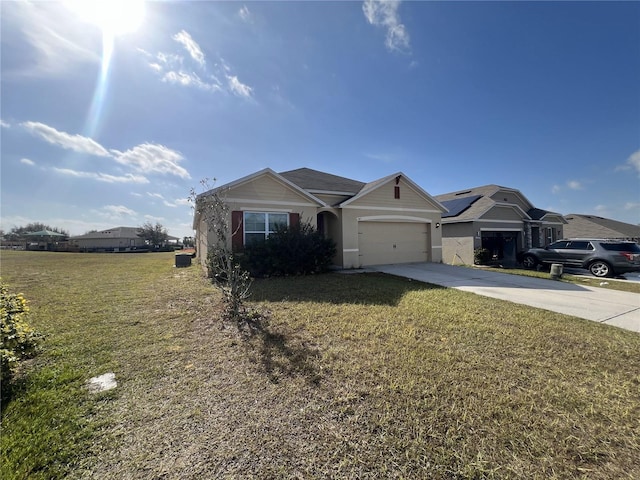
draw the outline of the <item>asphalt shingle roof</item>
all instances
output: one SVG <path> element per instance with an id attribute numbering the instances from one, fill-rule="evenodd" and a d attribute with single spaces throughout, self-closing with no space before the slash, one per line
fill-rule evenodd
<path id="1" fill-rule="evenodd" d="M 301 188 L 308 191 L 326 191 L 356 194 L 366 185 L 365 183 L 350 179 L 322 172 L 307 168 L 300 168 L 294 170 L 278 173 L 283 177 Z"/>
<path id="2" fill-rule="evenodd" d="M 640 226 L 592 215 L 578 214 L 569 214 L 563 217 L 568 223 L 564 228 L 564 236 L 570 238 L 583 238 L 640 239 Z"/>

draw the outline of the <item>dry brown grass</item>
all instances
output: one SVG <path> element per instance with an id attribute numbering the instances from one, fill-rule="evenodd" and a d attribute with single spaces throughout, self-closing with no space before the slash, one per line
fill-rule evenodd
<path id="1" fill-rule="evenodd" d="M 120 385 L 115 392 L 88 398 L 92 434 L 63 476 L 74 478 L 163 478 L 167 479 L 204 478 L 640 478 L 640 334 L 536 309 L 382 275 L 329 275 L 256 281 L 252 306 L 265 314 L 264 330 L 247 339 L 232 324 L 221 324 L 219 297 L 196 268 L 172 269 L 170 255 L 148 255 L 126 258 L 115 255 L 69 257 L 28 259 L 3 257 L 3 277 L 21 288 L 34 307 L 34 325 L 49 329 L 57 353 L 40 358 L 33 368 L 71 361 L 87 376 L 114 370 Z M 101 281 L 88 279 L 96 269 L 103 272 Z M 71 327 L 89 323 L 82 333 Z M 74 262 L 74 274 L 68 272 L 67 262 Z M 43 318 L 43 313 L 57 316 L 55 321 Z M 109 288 L 96 290 L 102 281 Z"/>

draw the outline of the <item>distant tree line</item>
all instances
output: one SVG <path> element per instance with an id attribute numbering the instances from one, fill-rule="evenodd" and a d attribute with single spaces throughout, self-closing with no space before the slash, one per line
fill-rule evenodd
<path id="1" fill-rule="evenodd" d="M 13 227 L 8 233 L 3 230 L 0 230 L 0 236 L 6 241 L 20 241 L 24 239 L 26 234 L 40 231 L 47 230 L 62 234 L 69 237 L 69 231 L 60 228 L 37 222 L 33 222 L 23 226 Z"/>

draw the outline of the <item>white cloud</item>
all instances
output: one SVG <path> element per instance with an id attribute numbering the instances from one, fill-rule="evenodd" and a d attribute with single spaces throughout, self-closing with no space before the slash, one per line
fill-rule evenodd
<path id="1" fill-rule="evenodd" d="M 115 159 L 118 163 L 128 166 L 138 171 L 146 173 L 157 173 L 174 175 L 186 179 L 191 178 L 187 170 L 178 164 L 185 159 L 179 152 L 170 149 L 162 145 L 146 143 L 137 146 L 124 152 L 117 152 Z"/>
<path id="2" fill-rule="evenodd" d="M 151 197 L 158 198 L 162 200 L 164 200 L 164 198 L 161 194 L 157 193 L 155 193 L 147 192 L 147 195 Z"/>
<path id="3" fill-rule="evenodd" d="M 35 166 L 36 164 L 34 161 L 27 158 L 21 158 L 20 161 L 20 163 L 30 166 Z"/>
<path id="4" fill-rule="evenodd" d="M 107 183 L 125 183 L 148 184 L 149 180 L 145 177 L 141 175 L 128 174 L 121 176 L 116 176 L 99 172 L 93 172 L 79 171 L 70 169 L 53 167 L 53 170 L 61 174 L 78 178 L 82 178 L 91 179 Z"/>
<path id="5" fill-rule="evenodd" d="M 137 217 L 137 212 L 125 206 L 121 205 L 105 205 L 101 210 L 94 212 L 102 217 L 106 218 L 110 220 L 118 220 L 124 217 Z"/>
<path id="6" fill-rule="evenodd" d="M 10 128 L 11 126 L 10 124 L 6 122 L 1 119 L 0 120 L 0 127 L 5 128 Z"/>
<path id="7" fill-rule="evenodd" d="M 362 7 L 365 17 L 370 24 L 376 26 L 386 28 L 386 36 L 385 45 L 391 51 L 406 52 L 410 50 L 410 36 L 405 27 L 401 22 L 398 12 L 400 1 L 384 0 L 365 0 Z"/>
<path id="8" fill-rule="evenodd" d="M 555 194 L 559 193 L 562 189 L 561 186 L 557 185 L 553 185 L 551 191 L 552 189 L 552 193 Z"/>
<path id="9" fill-rule="evenodd" d="M 250 98 L 252 95 L 252 88 L 242 83 L 238 80 L 237 76 L 227 76 L 228 83 L 230 88 L 231 92 L 238 96 L 245 98 Z"/>
<path id="10" fill-rule="evenodd" d="M 580 190 L 584 187 L 582 185 L 579 181 L 573 180 L 571 180 L 567 182 L 567 186 L 572 190 Z"/>
<path id="11" fill-rule="evenodd" d="M 624 206 L 624 210 L 640 210 L 640 202 L 627 202 Z"/>
<path id="12" fill-rule="evenodd" d="M 629 156 L 625 164 L 616 167 L 615 171 L 624 171 L 635 170 L 640 177 L 640 150 L 637 150 Z"/>
<path id="13" fill-rule="evenodd" d="M 209 91 L 218 91 L 223 89 L 217 84 L 204 82 L 194 73 L 189 73 L 182 71 L 168 71 L 162 76 L 162 81 L 183 86 L 193 86 L 202 90 Z"/>
<path id="14" fill-rule="evenodd" d="M 244 6 L 238 11 L 238 14 L 242 20 L 246 22 L 250 22 L 251 20 L 251 13 L 246 5 L 242 5 Z"/>
<path id="15" fill-rule="evenodd" d="M 205 67 L 205 59 L 204 54 L 201 49 L 197 42 L 195 42 L 189 33 L 183 30 L 173 36 L 174 40 L 183 45 L 190 55 L 201 67 Z"/>
<path id="16" fill-rule="evenodd" d="M 180 199 L 175 199 L 174 202 L 176 205 L 183 206 L 190 206 L 191 204 L 190 200 L 187 198 L 178 198 Z"/>
<path id="17" fill-rule="evenodd" d="M 90 138 L 75 134 L 70 134 L 59 131 L 52 127 L 38 122 L 24 122 L 20 124 L 32 134 L 41 138 L 50 143 L 75 152 L 105 157 L 111 156 L 105 148 Z"/>
<path id="18" fill-rule="evenodd" d="M 199 46 L 185 30 L 171 37 L 184 46 L 189 53 L 191 60 L 174 53 L 160 52 L 154 57 L 143 49 L 137 49 L 146 59 L 147 66 L 158 75 L 162 82 L 185 87 L 190 87 L 210 92 L 226 92 L 244 98 L 252 98 L 254 88 L 241 82 L 222 58 L 210 68 L 207 67 L 203 54 Z M 193 69 L 199 67 L 201 71 L 199 76 Z M 226 86 L 220 79 L 226 79 Z M 194 66 L 193 61 L 198 64 L 198 67 Z"/>

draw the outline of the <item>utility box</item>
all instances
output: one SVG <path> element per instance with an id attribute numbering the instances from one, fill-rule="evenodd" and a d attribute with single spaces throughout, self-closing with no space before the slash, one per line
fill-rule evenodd
<path id="1" fill-rule="evenodd" d="M 192 258 L 191 254 L 187 254 L 181 253 L 175 255 L 175 267 L 187 267 L 191 266 L 191 262 Z"/>

